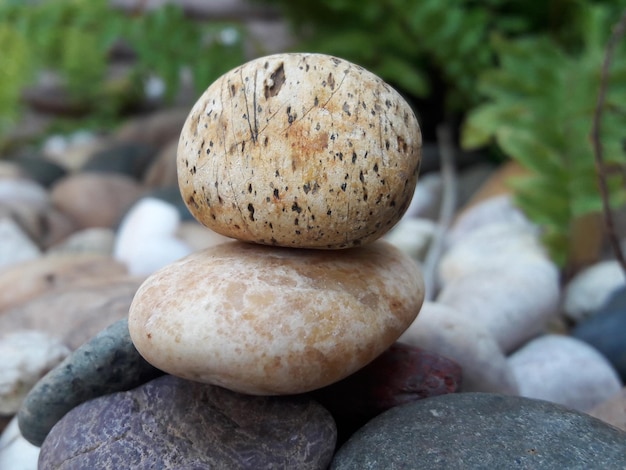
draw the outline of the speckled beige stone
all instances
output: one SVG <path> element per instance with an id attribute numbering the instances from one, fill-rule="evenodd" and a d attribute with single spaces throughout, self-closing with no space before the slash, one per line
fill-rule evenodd
<path id="1" fill-rule="evenodd" d="M 215 384 L 243 393 L 269 395 L 298 393 L 316 389 L 342 379 L 368 363 L 390 346 L 414 320 L 421 306 L 424 294 L 422 277 L 417 266 L 408 256 L 386 242 L 380 241 L 367 246 L 342 251 L 340 256 L 331 251 L 287 249 L 235 242 L 230 242 L 195 253 L 156 272 L 139 288 L 130 308 L 129 327 L 132 340 L 143 357 L 155 366 L 171 374 L 198 381 Z"/>
<path id="2" fill-rule="evenodd" d="M 193 107 L 182 130 L 177 153 L 178 178 L 182 196 L 195 218 L 217 232 L 236 239 L 264 244 L 293 247 L 335 249 L 361 245 L 374 241 L 388 231 L 406 211 L 417 181 L 422 141 L 418 123 L 412 109 L 397 92 L 375 75 L 347 61 L 320 54 L 289 53 L 272 55 L 253 60 L 225 74 L 210 86 Z"/>

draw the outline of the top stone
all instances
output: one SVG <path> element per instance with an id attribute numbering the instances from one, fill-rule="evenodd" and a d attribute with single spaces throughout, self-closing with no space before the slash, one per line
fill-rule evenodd
<path id="1" fill-rule="evenodd" d="M 177 153 L 178 177 L 182 196 L 194 217 L 214 231 L 239 240 L 287 247 L 333 249 L 347 248 L 372 242 L 384 235 L 403 215 L 412 197 L 417 179 L 421 154 L 421 133 L 415 116 L 410 107 L 397 92 L 375 75 L 350 62 L 321 54 L 289 53 L 263 57 L 249 62 L 223 75 L 208 88 L 193 107 L 182 130 Z"/>

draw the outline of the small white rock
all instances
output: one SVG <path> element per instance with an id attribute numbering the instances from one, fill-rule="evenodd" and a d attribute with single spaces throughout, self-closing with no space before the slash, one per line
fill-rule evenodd
<path id="1" fill-rule="evenodd" d="M 518 388 L 506 358 L 493 337 L 480 323 L 474 321 L 469 317 L 448 306 L 431 302 L 425 302 L 417 318 L 398 340 L 398 341 L 436 353 L 453 360 L 461 366 L 463 375 L 462 386 L 462 392 L 486 392 L 510 394 L 517 394 Z"/>
<path id="2" fill-rule="evenodd" d="M 144 198 L 135 204 L 123 219 L 116 238 L 114 250 L 114 257 L 127 265 L 130 275 L 147 275 L 168 264 L 191 253 L 191 248 L 182 241 L 176 238 L 175 234 L 180 224 L 180 215 L 174 206 L 164 201 L 153 198 Z"/>
<path id="3" fill-rule="evenodd" d="M 526 266 L 513 265 L 502 269 L 487 269 L 454 279 L 444 286 L 436 301 L 456 309 L 476 322 L 482 324 L 494 336 L 504 353 L 509 353 L 542 332 L 550 319 L 557 314 L 560 295 L 559 282 L 559 270 L 550 262 L 545 259 L 542 263 L 534 262 Z"/>
<path id="4" fill-rule="evenodd" d="M 13 418 L 0 436 L 0 470 L 37 470 L 40 448 L 35 446 L 22 437 L 18 425 L 17 418 Z"/>
<path id="5" fill-rule="evenodd" d="M 11 207 L 22 205 L 27 205 L 35 208 L 38 210 L 44 210 L 50 206 L 50 197 L 46 189 L 34 181 L 26 178 L 2 178 L 0 181 L 0 205 L 5 205 Z"/>
<path id="6" fill-rule="evenodd" d="M 2 367 L 0 367 L 0 414 L 9 415 L 16 413 L 26 395 L 39 379 L 66 357 L 71 352 L 61 341 L 42 332 L 30 330 L 24 330 L 11 333 L 0 337 L 0 358 L 2 358 Z"/>
<path id="7" fill-rule="evenodd" d="M 586 411 L 608 399 L 620 391 L 622 385 L 616 372 L 606 359 L 597 351 L 586 343 L 568 336 L 554 335 L 545 335 L 530 342 L 510 356 L 509 363 L 518 382 L 521 396 L 546 400 L 561 404 L 582 411 Z"/>
<path id="8" fill-rule="evenodd" d="M 510 195 L 502 195 L 487 199 L 482 202 L 475 205 L 461 214 L 447 234 L 447 241 L 448 245 L 453 245 L 458 241 L 466 238 L 473 230 L 492 223 L 502 223 L 511 224 L 526 228 L 537 229 L 521 211 L 514 204 Z"/>
<path id="9" fill-rule="evenodd" d="M 617 261 L 605 261 L 596 264 L 585 269 L 576 275 L 567 285 L 564 294 L 563 310 L 565 315 L 575 322 L 579 322 L 593 315 L 610 297 L 615 290 L 624 285 L 626 280 L 622 269 Z"/>
<path id="10" fill-rule="evenodd" d="M 442 258 L 439 267 L 439 280 L 442 285 L 461 277 L 470 275 L 476 271 L 493 270 L 500 270 L 505 271 L 516 265 L 527 266 L 530 270 L 535 263 L 545 264 L 548 258 L 539 238 L 537 231 L 529 226 L 510 222 L 494 222 L 474 229 L 448 249 Z"/>
<path id="11" fill-rule="evenodd" d="M 17 223 L 10 218 L 2 218 L 0 221 L 0 252 L 0 269 L 25 261 L 37 258 L 41 254 L 40 250 L 30 238 L 24 232 Z"/>
<path id="12" fill-rule="evenodd" d="M 393 228 L 385 237 L 386 240 L 414 258 L 420 260 L 424 259 L 431 242 L 437 230 L 436 224 L 430 220 L 415 218 L 403 218 L 396 227 Z"/>

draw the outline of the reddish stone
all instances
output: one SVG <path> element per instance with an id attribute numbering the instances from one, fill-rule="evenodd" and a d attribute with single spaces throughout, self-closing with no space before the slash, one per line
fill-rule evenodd
<path id="1" fill-rule="evenodd" d="M 341 441 L 365 423 L 379 414 L 393 407 L 425 398 L 456 392 L 460 389 L 462 376 L 461 366 L 451 360 L 437 354 L 400 343 L 395 343 L 375 360 L 357 372 L 334 384 L 312 392 L 313 397 L 332 413 L 336 421 Z"/>

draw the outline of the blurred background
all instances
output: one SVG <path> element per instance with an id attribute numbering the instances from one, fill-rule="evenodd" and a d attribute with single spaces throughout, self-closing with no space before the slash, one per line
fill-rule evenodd
<path id="1" fill-rule="evenodd" d="M 442 123 L 450 128 L 459 167 L 478 158 L 497 163 L 515 160 L 529 177 L 514 187 L 518 203 L 531 218 L 545 226 L 545 239 L 560 265 L 566 262 L 572 223 L 602 209 L 590 135 L 600 88 L 606 90 L 600 135 L 606 162 L 623 169 L 626 90 L 626 57 L 621 38 L 617 38 L 606 76 L 601 75 L 609 40 L 626 5 L 625 0 L 548 0 L 540 3 L 517 0 L 199 0 L 0 0 L 0 158 L 11 159 L 34 145 L 52 154 L 64 151 L 68 145 L 115 132 L 130 118 L 170 109 L 188 110 L 202 91 L 221 74 L 248 59 L 283 51 L 323 52 L 350 60 L 376 73 L 402 93 L 415 110 L 426 142 L 422 172 L 438 171 L 437 129 Z M 623 170 L 606 176 L 616 208 L 625 202 Z"/>

